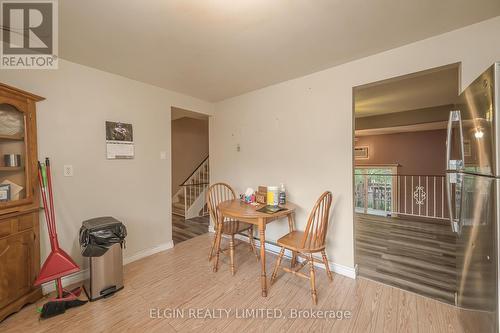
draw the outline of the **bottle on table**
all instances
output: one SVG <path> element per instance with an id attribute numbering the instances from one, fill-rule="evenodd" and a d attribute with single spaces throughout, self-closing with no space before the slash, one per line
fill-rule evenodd
<path id="1" fill-rule="evenodd" d="M 279 204 L 282 205 L 286 204 L 286 190 L 284 185 L 283 182 L 280 186 L 279 195 Z"/>

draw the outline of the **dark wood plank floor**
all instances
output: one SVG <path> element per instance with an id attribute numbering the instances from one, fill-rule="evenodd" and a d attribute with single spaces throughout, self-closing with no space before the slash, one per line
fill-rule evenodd
<path id="1" fill-rule="evenodd" d="M 359 275 L 439 300 L 453 305 L 456 281 L 456 263 L 455 259 L 456 247 L 456 237 L 449 225 L 443 224 L 422 222 L 418 220 L 386 217 L 362 214 L 356 214 L 355 223 L 356 245 L 356 256 L 355 260 L 358 265 Z"/>
<path id="2" fill-rule="evenodd" d="M 208 216 L 194 218 L 186 220 L 182 217 L 174 214 L 172 216 L 172 236 L 174 244 L 176 244 L 203 234 L 208 232 L 209 220 Z"/>

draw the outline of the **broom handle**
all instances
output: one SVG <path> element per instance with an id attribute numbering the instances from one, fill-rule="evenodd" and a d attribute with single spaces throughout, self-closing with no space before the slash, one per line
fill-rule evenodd
<path id="1" fill-rule="evenodd" d="M 61 278 L 57 278 L 56 280 L 57 282 L 57 286 L 58 298 L 62 299 L 64 294 L 63 294 L 64 292 L 62 284 L 62 280 Z"/>
<path id="2" fill-rule="evenodd" d="M 47 204 L 46 191 L 44 185 L 42 174 L 42 166 L 40 162 L 38 162 L 38 177 L 41 188 L 42 198 L 43 203 L 44 207 L 44 212 L 48 230 L 50 243 L 51 244 L 51 248 L 53 251 L 56 247 L 56 243 L 54 241 L 52 226 L 50 215 Z"/>
<path id="3" fill-rule="evenodd" d="M 53 220 L 52 217 L 48 195 L 48 186 L 47 169 L 45 164 L 42 164 L 42 178 L 44 186 L 45 196 L 47 206 L 46 207 L 47 211 L 49 214 L 49 218 L 51 231 L 51 235 L 54 236 L 56 232 L 54 228 L 55 225 Z"/>
<path id="4" fill-rule="evenodd" d="M 47 224 L 49 235 L 49 237 L 52 233 L 51 230 L 52 226 L 51 223 L 50 216 L 47 205 L 46 193 L 43 180 L 43 175 L 42 166 L 40 162 L 39 163 L 38 176 L 41 189 L 42 199 L 44 208 L 44 212 Z"/>
<path id="5" fill-rule="evenodd" d="M 49 158 L 46 158 L 46 162 L 45 164 L 46 166 L 47 182 L 49 194 L 49 200 L 50 206 L 51 218 L 53 226 L 54 233 L 55 235 L 57 234 L 56 223 L 54 207 L 53 198 L 52 186 L 51 177 L 51 171 Z"/>
<path id="6" fill-rule="evenodd" d="M 50 219 L 52 226 L 52 236 L 55 246 L 55 248 L 59 249 L 59 245 L 57 235 L 57 231 L 55 217 L 53 200 L 52 193 L 51 178 L 50 167 L 50 163 L 49 158 L 46 158 L 45 162 L 45 169 L 46 181 L 48 192 L 48 198 L 49 202 L 48 202 L 50 209 L 49 211 L 50 215 Z"/>

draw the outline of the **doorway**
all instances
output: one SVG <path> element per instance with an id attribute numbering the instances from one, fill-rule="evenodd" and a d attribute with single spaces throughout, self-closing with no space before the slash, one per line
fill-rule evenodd
<path id="1" fill-rule="evenodd" d="M 361 276 L 452 304 L 455 302 L 456 260 L 456 237 L 449 224 L 444 187 L 446 166 L 445 157 L 446 127 L 449 115 L 459 94 L 459 63 L 445 66 L 353 88 L 354 136 L 353 166 L 354 204 L 355 264 Z"/>
<path id="2" fill-rule="evenodd" d="M 205 199 L 205 192 L 210 182 L 209 177 L 210 172 L 209 159 L 209 139 L 208 116 L 188 110 L 172 107 L 171 112 L 172 175 L 172 234 L 174 245 L 208 232 L 209 220 Z"/>

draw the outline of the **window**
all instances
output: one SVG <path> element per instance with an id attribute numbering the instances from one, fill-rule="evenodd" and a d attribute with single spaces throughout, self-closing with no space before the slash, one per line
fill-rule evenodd
<path id="1" fill-rule="evenodd" d="M 397 175 L 397 166 L 391 165 L 386 166 L 355 166 L 355 211 L 361 213 L 385 216 L 390 215 L 395 211 L 395 196 L 396 187 L 394 183 Z"/>

